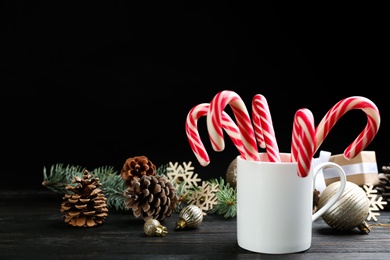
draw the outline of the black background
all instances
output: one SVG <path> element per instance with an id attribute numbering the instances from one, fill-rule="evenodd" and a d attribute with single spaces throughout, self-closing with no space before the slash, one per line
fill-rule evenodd
<path id="1" fill-rule="evenodd" d="M 390 164 L 390 155 L 388 150 L 389 116 L 387 90 L 389 85 L 388 74 L 388 10 L 383 2 L 317 3 L 277 2 L 214 1 L 205 5 L 195 1 L 162 1 L 138 3 L 138 1 L 3 1 L 0 5 L 1 51 L 0 62 L 1 168 L 0 189 L 42 189 L 43 168 L 59 163 L 83 166 L 90 170 L 102 166 L 113 166 L 119 171 L 127 157 L 145 155 L 157 166 L 170 162 L 192 162 L 196 173 L 204 180 L 225 175 L 228 164 L 236 157 L 237 150 L 226 136 L 226 149 L 218 154 L 212 150 L 207 136 L 205 118 L 199 121 L 199 129 L 212 163 L 205 167 L 199 165 L 188 143 L 184 128 L 186 115 L 193 106 L 210 101 L 220 90 L 234 90 L 249 107 L 254 94 L 263 94 L 268 100 L 280 151 L 289 153 L 293 117 L 296 110 L 306 107 L 312 111 L 317 124 L 331 107 L 343 98 L 358 95 L 371 99 L 381 111 L 381 125 L 375 140 L 365 149 L 376 151 L 378 167 Z M 366 115 L 360 110 L 352 110 L 341 118 L 319 149 L 341 154 L 366 125 Z"/>

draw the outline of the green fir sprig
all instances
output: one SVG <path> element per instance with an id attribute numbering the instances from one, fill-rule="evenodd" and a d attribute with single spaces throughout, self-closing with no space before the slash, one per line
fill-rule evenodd
<path id="1" fill-rule="evenodd" d="M 100 182 L 103 183 L 101 187 L 107 199 L 107 206 L 110 208 L 115 208 L 116 210 L 120 210 L 125 211 L 129 210 L 125 205 L 124 200 L 125 202 L 125 197 L 124 192 L 127 187 L 121 175 L 114 171 L 112 167 L 107 167 L 95 169 L 92 173 L 97 177 L 98 177 Z"/>
<path id="2" fill-rule="evenodd" d="M 125 183 L 120 175 L 116 172 L 112 166 L 102 166 L 104 167 L 99 167 L 90 172 L 96 177 L 99 178 L 99 182 L 103 185 L 101 187 L 107 199 L 107 207 L 114 208 L 118 210 L 127 210 L 124 203 L 125 198 L 124 193 L 126 187 Z M 60 163 L 51 166 L 49 174 L 44 166 L 43 175 L 44 179 L 42 185 L 48 188 L 48 189 L 57 193 L 66 194 L 70 192 L 65 187 L 69 185 L 73 185 L 72 181 L 75 176 L 82 176 L 86 168 L 81 166 L 68 165 L 64 166 L 64 164 Z"/>
<path id="3" fill-rule="evenodd" d="M 45 166 L 43 169 L 43 179 L 42 185 L 49 189 L 49 190 L 53 191 L 57 193 L 70 193 L 65 187 L 72 184 L 72 181 L 76 175 L 80 176 L 84 173 L 84 168 L 80 166 L 67 165 L 65 166 L 61 163 L 50 166 L 50 171 L 48 174 Z"/>
<path id="4" fill-rule="evenodd" d="M 219 190 L 216 194 L 218 201 L 217 205 L 216 205 L 208 212 L 211 214 L 217 214 L 222 215 L 226 218 L 232 218 L 236 216 L 237 212 L 236 189 L 230 186 L 230 185 L 227 181 L 226 184 L 224 180 L 221 176 L 220 179 L 212 179 L 208 181 L 212 184 L 218 184 Z"/>

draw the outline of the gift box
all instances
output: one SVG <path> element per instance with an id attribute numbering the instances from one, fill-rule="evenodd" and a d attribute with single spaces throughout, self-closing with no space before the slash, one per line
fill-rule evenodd
<path id="1" fill-rule="evenodd" d="M 374 186 L 379 184 L 378 169 L 376 159 L 376 155 L 374 151 L 363 151 L 350 160 L 346 159 L 343 154 L 339 154 L 330 156 L 329 161 L 337 164 L 341 166 L 345 172 L 347 177 L 347 180 L 356 184 L 360 186 L 367 185 L 374 185 Z M 326 185 L 328 185 L 336 181 L 339 181 L 339 177 L 337 173 L 334 169 L 329 168 L 323 170 L 324 177 Z"/>

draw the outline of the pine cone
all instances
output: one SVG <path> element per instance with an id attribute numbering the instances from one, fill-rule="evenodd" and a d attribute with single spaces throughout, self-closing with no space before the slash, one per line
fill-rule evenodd
<path id="1" fill-rule="evenodd" d="M 101 184 L 98 178 L 93 178 L 93 174 L 88 173 L 86 169 L 82 177 L 76 176 L 72 182 L 77 185 L 68 185 L 64 188 L 71 191 L 72 194 L 65 194 L 61 206 L 61 210 L 64 214 L 65 223 L 73 226 L 84 227 L 92 227 L 103 223 L 108 215 L 108 210 L 106 204 L 106 198 L 104 195 L 102 190 L 98 188 Z"/>
<path id="2" fill-rule="evenodd" d="M 376 188 L 378 192 L 378 195 L 381 195 L 383 199 L 383 201 L 387 201 L 387 204 L 383 205 L 384 206 L 384 210 L 390 210 L 390 166 L 382 166 L 382 169 L 383 173 L 378 173 L 379 183 Z"/>
<path id="3" fill-rule="evenodd" d="M 156 166 L 145 156 L 135 156 L 137 157 L 129 158 L 127 159 L 122 168 L 121 173 L 122 178 L 125 180 L 126 186 L 130 187 L 131 183 L 134 179 L 142 177 L 144 175 L 156 176 Z"/>
<path id="4" fill-rule="evenodd" d="M 172 213 L 175 209 L 178 203 L 178 195 L 172 183 L 168 181 L 165 177 L 157 175 L 156 176 L 142 175 L 142 177 L 134 179 L 129 187 L 123 192 L 126 197 L 125 202 L 126 207 L 132 209 L 134 216 L 138 218 L 142 216 L 145 221 L 149 219 L 155 219 L 161 222 L 167 217 L 170 217 Z"/>

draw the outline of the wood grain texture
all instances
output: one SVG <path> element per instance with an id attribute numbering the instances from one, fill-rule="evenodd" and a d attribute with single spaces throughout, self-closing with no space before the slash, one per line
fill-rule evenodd
<path id="1" fill-rule="evenodd" d="M 79 228 L 65 225 L 60 211 L 61 195 L 48 191 L 33 192 L 0 191 L 0 259 L 133 259 L 305 259 L 388 259 L 390 255 L 390 227 L 373 227 L 368 235 L 362 235 L 358 229 L 342 232 L 329 227 L 321 218 L 314 222 L 312 245 L 310 249 L 302 253 L 283 255 L 269 255 L 253 253 L 238 247 L 236 239 L 236 219 L 226 219 L 218 215 L 207 215 L 200 226 L 194 229 L 175 231 L 175 224 L 178 218 L 178 212 L 174 214 L 162 223 L 168 230 L 168 234 L 163 237 L 148 237 L 143 231 L 143 220 L 135 218 L 130 212 L 120 212 L 111 210 L 107 219 L 102 225 L 91 228 Z M 389 211 L 382 211 L 377 222 L 370 221 L 369 224 L 381 223 L 388 224 L 390 215 Z"/>

